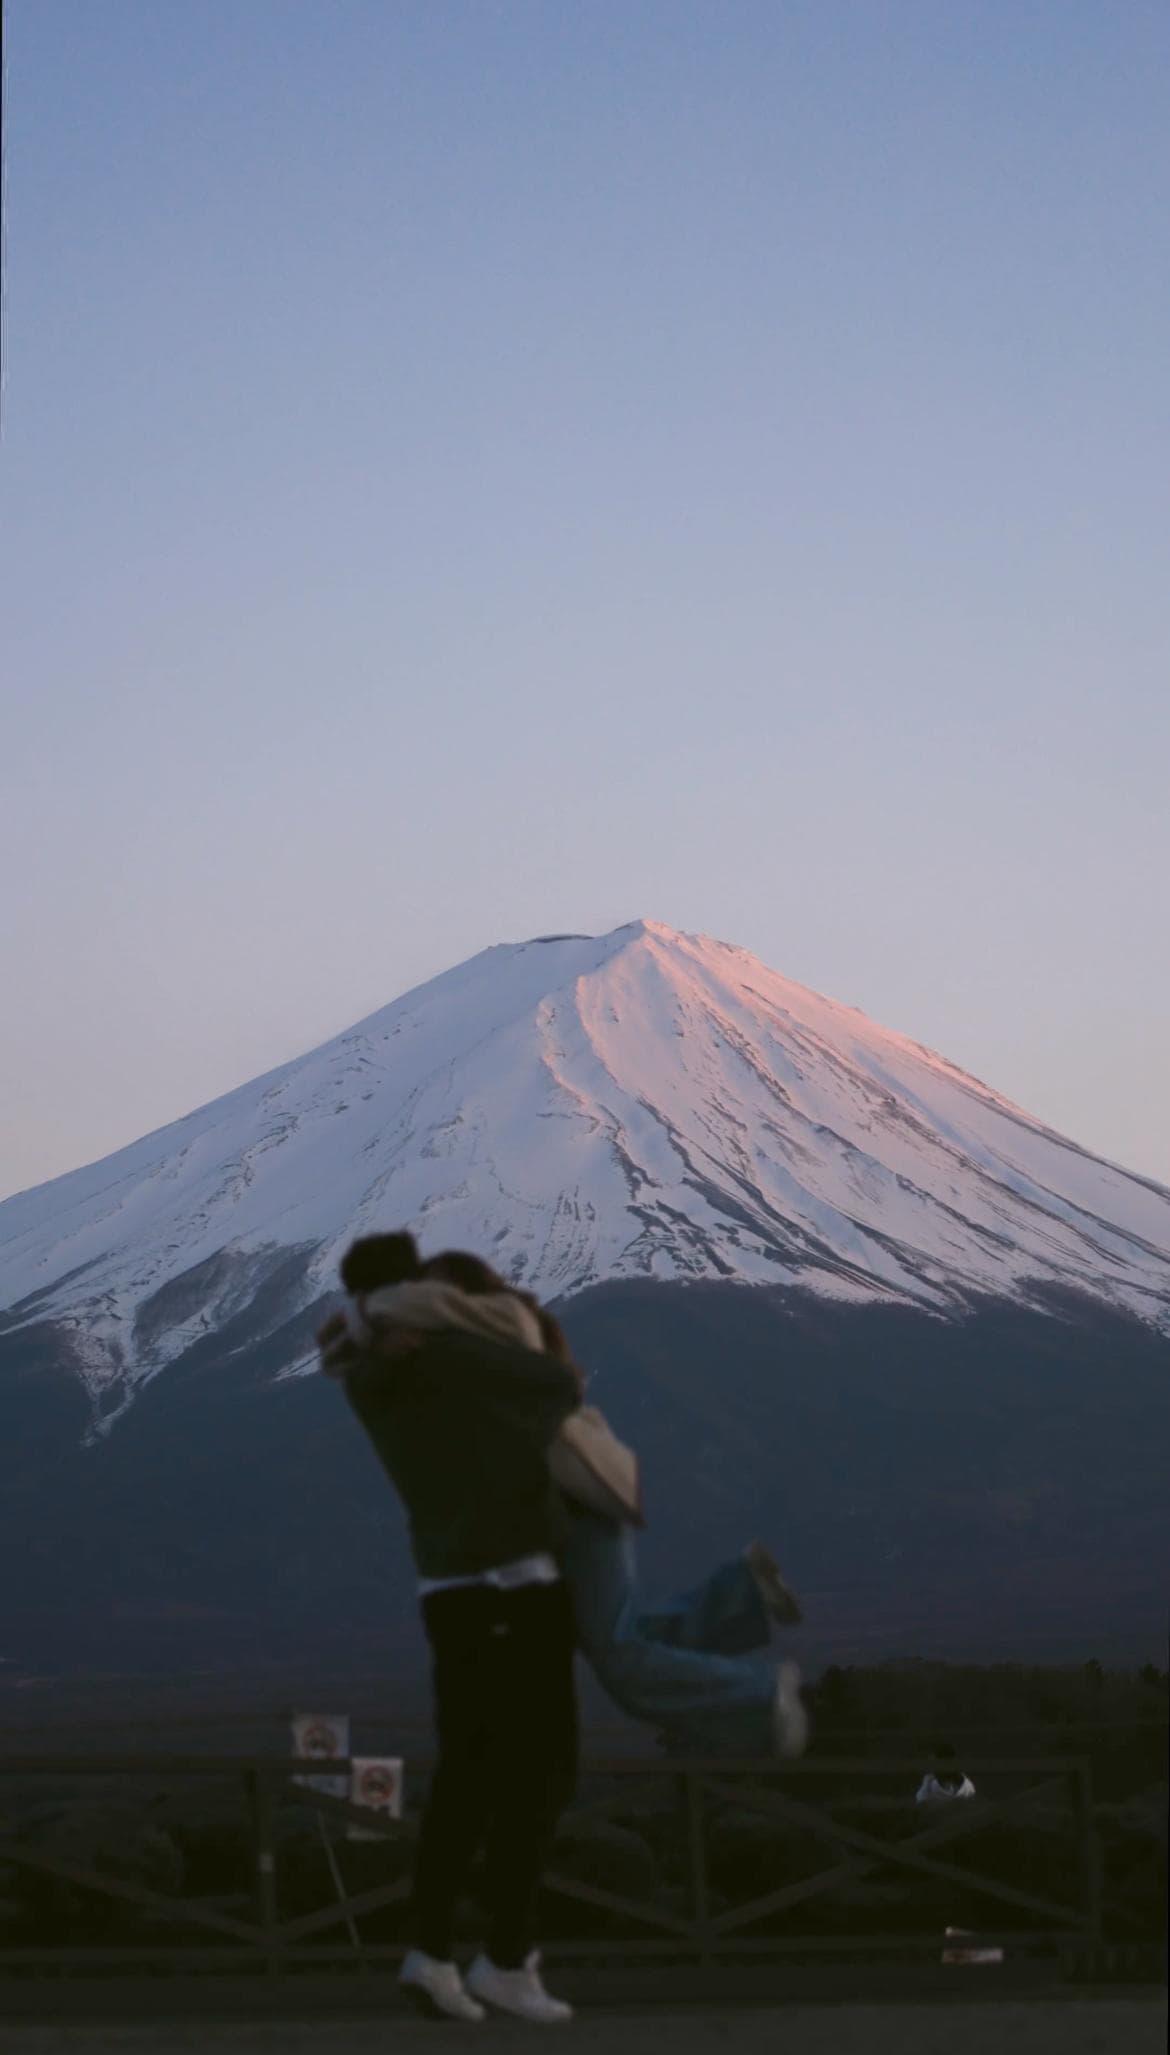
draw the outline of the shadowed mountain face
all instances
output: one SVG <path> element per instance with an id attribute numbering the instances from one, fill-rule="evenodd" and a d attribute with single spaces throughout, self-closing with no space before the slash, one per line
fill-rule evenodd
<path id="1" fill-rule="evenodd" d="M 1161 1651 L 1170 1524 L 1163 1478 L 1170 1413 L 1170 1344 L 1134 1320 L 1071 1298 L 1047 1313 L 994 1302 L 949 1323 L 910 1307 L 840 1306 L 806 1294 L 711 1284 L 616 1283 L 589 1290 L 560 1308 L 600 1404 L 643 1453 L 650 1523 L 642 1545 L 647 1578 L 659 1587 L 687 1580 L 757 1533 L 771 1541 L 807 1601 L 806 1660 L 864 1660 L 899 1651 L 965 1657 L 1157 1659 Z M 316 1377 L 272 1380 L 289 1356 L 305 1353 L 319 1307 L 272 1334 L 206 1336 L 146 1388 L 112 1433 L 82 1441 L 90 1411 L 60 1338 L 48 1326 L 0 1337 L 0 1416 L 8 1458 L 0 1491 L 0 1546 L 8 1569 L 0 1609 L 0 1696 L 10 1703 L 18 1674 L 203 1675 L 252 1693 L 268 1681 L 386 1674 L 389 1689 L 418 1677 L 423 1661 L 402 1522 L 392 1495 L 338 1389 Z"/>
<path id="2" fill-rule="evenodd" d="M 759 1532 L 771 1541 L 807 1599 L 810 1646 L 832 1641 L 837 1660 L 896 1651 L 1048 1658 L 1079 1655 L 1096 1639 L 1115 1651 L 1162 1643 L 1170 1525 L 1160 1481 L 1170 1417 L 1170 1344 L 1136 1323 L 1068 1299 L 1049 1315 L 991 1302 L 955 1324 L 910 1309 L 831 1307 L 812 1296 L 705 1287 L 658 1292 L 634 1285 L 591 1293 L 569 1310 L 585 1361 L 598 1365 L 597 1395 L 618 1428 L 646 1452 L 652 1518 L 644 1562 L 657 1580 Z"/>

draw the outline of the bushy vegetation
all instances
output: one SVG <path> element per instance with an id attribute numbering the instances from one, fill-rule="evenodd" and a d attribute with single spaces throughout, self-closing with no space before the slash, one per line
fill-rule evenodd
<path id="1" fill-rule="evenodd" d="M 875 1755 L 912 1750 L 926 1753 L 946 1742 L 962 1755 L 1078 1755 L 1090 1761 L 1095 1798 L 1121 1800 L 1166 1781 L 1168 1675 L 1151 1664 L 1139 1670 L 1108 1670 L 1095 1658 L 1077 1666 L 1058 1667 L 1012 1663 L 970 1667 L 910 1659 L 868 1667 L 829 1667 L 809 1693 L 814 1719 L 814 1748 L 825 1753 Z"/>

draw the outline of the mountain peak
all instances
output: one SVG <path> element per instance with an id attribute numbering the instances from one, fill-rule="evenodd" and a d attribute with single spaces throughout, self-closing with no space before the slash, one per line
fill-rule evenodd
<path id="1" fill-rule="evenodd" d="M 131 1390 L 191 1345 L 246 1315 L 276 1330 L 335 1286 L 337 1256 L 354 1233 L 409 1222 L 427 1250 L 456 1244 L 485 1250 L 509 1277 L 550 1298 L 614 1278 L 709 1279 L 796 1286 L 837 1298 L 892 1299 L 959 1314 L 981 1295 L 1028 1300 L 1044 1287 L 1065 1286 L 1170 1326 L 1170 1193 L 1090 1156 L 936 1054 L 781 976 L 739 947 L 640 918 L 600 936 L 560 932 L 487 949 L 397 999 L 320 1047 L 105 1159 L 0 1205 L 0 1298 L 11 1326 L 55 1325 L 90 1387 Z"/>

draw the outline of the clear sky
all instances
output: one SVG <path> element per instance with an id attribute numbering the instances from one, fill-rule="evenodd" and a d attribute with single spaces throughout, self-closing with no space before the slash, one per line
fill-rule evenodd
<path id="1" fill-rule="evenodd" d="M 8 0 L 1 794 L 3 1192 L 87 1161 L 300 1051 L 486 943 L 649 916 L 744 944 L 780 970 L 931 1044 L 1090 1147 L 1170 1182 L 1170 777 L 1170 10 L 1163 0 L 212 0 Z"/>

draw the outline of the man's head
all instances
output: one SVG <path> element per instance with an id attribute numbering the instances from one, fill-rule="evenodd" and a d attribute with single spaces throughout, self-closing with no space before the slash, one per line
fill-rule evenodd
<path id="1" fill-rule="evenodd" d="M 406 1231 L 358 1238 L 347 1250 L 340 1264 L 340 1276 L 343 1287 L 350 1295 L 362 1295 L 388 1286 L 419 1279 L 423 1274 L 423 1268 L 413 1236 Z"/>

